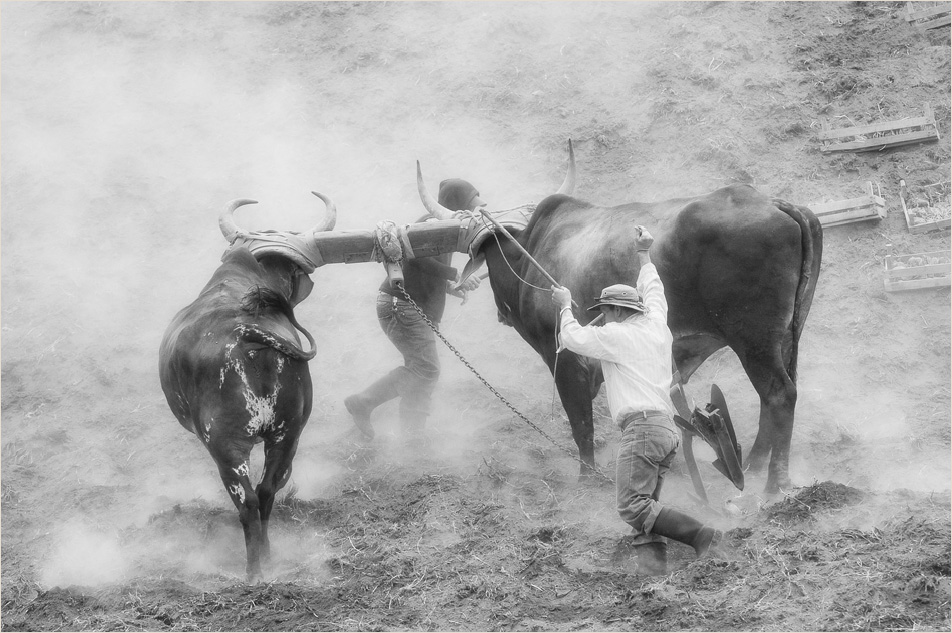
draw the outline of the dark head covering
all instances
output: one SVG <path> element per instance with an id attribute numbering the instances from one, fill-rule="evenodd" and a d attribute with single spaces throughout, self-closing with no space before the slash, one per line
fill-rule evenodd
<path id="1" fill-rule="evenodd" d="M 478 191 L 470 182 L 456 178 L 443 180 L 440 184 L 438 198 L 438 202 L 443 206 L 451 210 L 457 211 L 462 210 L 472 210 L 485 203 L 480 199 Z"/>

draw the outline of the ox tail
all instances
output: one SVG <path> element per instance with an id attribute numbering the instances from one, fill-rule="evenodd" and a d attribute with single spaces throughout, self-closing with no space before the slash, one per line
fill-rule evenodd
<path id="1" fill-rule="evenodd" d="M 797 372 L 798 342 L 811 306 L 819 272 L 822 253 L 822 227 L 818 219 L 810 209 L 798 206 L 782 200 L 774 198 L 772 201 L 776 207 L 797 222 L 801 230 L 801 240 L 802 256 L 800 278 L 797 289 L 791 326 L 792 336 L 791 353 L 787 371 L 791 380 L 796 384 Z"/>
<path id="2" fill-rule="evenodd" d="M 309 343 L 310 349 L 305 351 L 294 342 L 273 332 L 269 331 L 254 323 L 241 323 L 235 329 L 243 339 L 251 341 L 268 346 L 293 359 L 308 362 L 316 356 L 316 344 L 311 334 L 298 323 L 294 315 L 290 302 L 281 294 L 263 286 L 255 286 L 242 297 L 241 304 L 242 311 L 256 318 L 260 317 L 262 313 L 272 312 L 276 311 L 286 316 L 292 325 L 305 336 Z"/>

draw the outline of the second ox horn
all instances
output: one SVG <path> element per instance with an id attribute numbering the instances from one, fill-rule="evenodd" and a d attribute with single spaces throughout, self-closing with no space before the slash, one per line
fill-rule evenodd
<path id="1" fill-rule="evenodd" d="M 229 243 L 233 242 L 238 235 L 246 232 L 235 222 L 234 213 L 239 207 L 250 204 L 257 204 L 257 201 L 249 199 L 237 199 L 228 203 L 219 215 L 219 225 L 223 235 Z M 326 208 L 324 218 L 304 234 L 305 239 L 319 233 L 333 230 L 336 223 L 337 215 L 336 206 L 330 198 L 316 191 L 311 193 L 324 202 Z"/>

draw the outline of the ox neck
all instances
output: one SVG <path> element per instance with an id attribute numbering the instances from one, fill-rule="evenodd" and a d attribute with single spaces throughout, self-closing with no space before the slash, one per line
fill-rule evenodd
<path id="1" fill-rule="evenodd" d="M 512 306 L 517 304 L 519 286 L 523 283 L 519 278 L 522 274 L 522 261 L 523 257 L 520 251 L 508 242 L 504 242 L 500 245 L 495 239 L 489 238 L 480 252 L 485 258 L 494 294 L 497 300 L 501 300 Z"/>
<path id="2" fill-rule="evenodd" d="M 273 288 L 289 299 L 293 295 L 295 278 L 299 269 L 297 265 L 287 258 L 274 254 L 265 254 L 257 260 L 269 282 L 269 287 Z"/>

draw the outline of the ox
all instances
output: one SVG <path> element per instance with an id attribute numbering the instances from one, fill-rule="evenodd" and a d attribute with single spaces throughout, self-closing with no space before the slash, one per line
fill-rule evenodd
<path id="1" fill-rule="evenodd" d="M 789 455 L 797 394 L 797 346 L 813 297 L 821 262 L 822 228 L 811 210 L 766 196 L 747 185 L 732 185 L 704 195 L 649 203 L 634 202 L 612 207 L 601 206 L 570 197 L 576 176 L 571 141 L 568 173 L 560 191 L 539 203 L 524 229 L 511 231 L 524 250 L 504 238 L 473 240 L 467 272 L 486 262 L 500 320 L 511 325 L 543 359 L 552 373 L 582 461 L 581 476 L 590 475 L 594 460 L 592 402 L 603 380 L 599 363 L 565 350 L 557 354 L 558 315 L 550 300 L 550 284 L 531 262 L 533 258 L 580 302 L 576 315 L 583 326 L 595 317 L 588 310 L 603 287 L 616 283 L 635 284 L 640 267 L 634 252 L 634 226 L 645 225 L 656 238 L 650 253 L 662 279 L 669 308 L 668 324 L 674 336 L 673 360 L 677 390 L 713 352 L 728 345 L 737 355 L 761 402 L 758 432 L 744 466 L 761 472 L 769 459 L 766 492 L 789 486 Z M 453 216 L 426 191 L 418 166 L 418 183 L 422 201 L 431 215 L 444 220 Z"/>
<path id="2" fill-rule="evenodd" d="M 171 410 L 182 426 L 197 436 L 216 462 L 222 482 L 238 510 L 246 543 L 248 580 L 253 583 L 262 579 L 261 560 L 270 558 L 268 523 L 275 495 L 287 483 L 301 432 L 312 408 L 312 385 L 307 362 L 315 356 L 314 338 L 296 322 L 292 308 L 309 295 L 313 284 L 298 260 L 280 252 L 264 252 L 256 258 L 248 248 L 236 243 L 223 254 L 222 263 L 195 301 L 175 315 L 161 342 L 159 368 L 161 385 Z M 227 205 L 218 218 L 221 230 L 231 244 L 242 232 L 233 218 L 236 209 L 252 200 L 237 200 Z M 264 468 L 260 483 L 254 487 L 250 478 L 249 459 L 253 445 L 264 441 Z M 332 230 L 336 220 L 336 209 L 330 200 L 315 192 L 326 204 L 325 218 L 309 234 Z M 304 332 L 311 349 L 302 350 L 297 330 Z"/>

